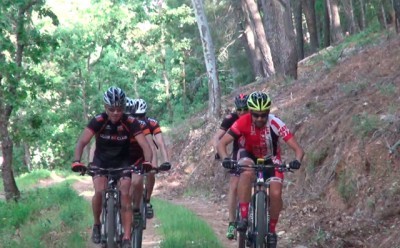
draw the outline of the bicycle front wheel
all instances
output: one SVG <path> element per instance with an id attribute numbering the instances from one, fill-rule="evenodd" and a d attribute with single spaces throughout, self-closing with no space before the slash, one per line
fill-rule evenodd
<path id="1" fill-rule="evenodd" d="M 115 200 L 112 194 L 111 195 L 107 200 L 107 209 L 106 226 L 107 240 L 106 245 L 107 243 L 107 248 L 116 248 L 117 246 L 116 241 L 115 243 L 116 226 L 116 222 L 115 224 L 116 217 Z"/>
<path id="2" fill-rule="evenodd" d="M 266 244 L 265 240 L 267 227 L 266 208 L 266 195 L 264 191 L 259 191 L 255 196 L 255 208 L 256 206 L 255 213 L 255 229 L 256 237 L 254 245 L 254 248 L 263 248 L 267 247 Z"/>

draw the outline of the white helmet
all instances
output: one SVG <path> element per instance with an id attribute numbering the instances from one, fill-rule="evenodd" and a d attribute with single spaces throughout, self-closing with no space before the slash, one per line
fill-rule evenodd
<path id="1" fill-rule="evenodd" d="M 128 97 L 126 97 L 126 107 L 125 112 L 128 114 L 134 113 L 135 111 L 135 101 L 132 99 Z"/>
<path id="2" fill-rule="evenodd" d="M 145 114 L 147 109 L 147 105 L 145 101 L 142 99 L 136 99 L 134 100 L 135 104 L 135 110 L 136 108 L 135 114 Z"/>

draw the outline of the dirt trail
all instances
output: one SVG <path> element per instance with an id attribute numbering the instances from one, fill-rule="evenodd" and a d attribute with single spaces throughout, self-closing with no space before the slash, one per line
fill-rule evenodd
<path id="1" fill-rule="evenodd" d="M 147 228 L 144 232 L 142 247 L 145 248 L 159 248 L 162 237 L 156 233 L 156 227 L 158 226 L 156 218 L 147 221 Z M 73 188 L 82 196 L 90 202 L 94 192 L 93 191 L 92 180 L 88 177 L 84 177 L 73 184 Z M 97 248 L 102 246 L 94 244 L 90 241 L 91 234 L 91 228 L 86 230 L 87 235 L 87 243 L 86 248 Z"/>

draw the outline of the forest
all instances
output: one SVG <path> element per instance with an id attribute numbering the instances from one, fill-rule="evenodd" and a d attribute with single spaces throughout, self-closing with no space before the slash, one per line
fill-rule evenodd
<path id="1" fill-rule="evenodd" d="M 1 170 L 6 200 L 16 200 L 21 196 L 14 179 L 16 175 L 35 169 L 65 169 L 69 167 L 76 140 L 80 132 L 94 114 L 103 111 L 102 94 L 110 86 L 118 86 L 124 89 L 129 97 L 146 99 L 150 106 L 149 115 L 158 118 L 166 129 L 170 128 L 199 111 L 207 110 L 209 118 L 219 118 L 221 114 L 221 96 L 235 92 L 239 87 L 255 82 L 270 84 L 272 78 L 281 77 L 288 81 L 296 79 L 298 61 L 361 32 L 375 32 L 394 27 L 397 33 L 400 15 L 400 0 L 259 0 L 207 1 L 197 0 L 187 1 L 75 0 L 3 0 L 0 5 L 0 136 L 2 165 Z"/>

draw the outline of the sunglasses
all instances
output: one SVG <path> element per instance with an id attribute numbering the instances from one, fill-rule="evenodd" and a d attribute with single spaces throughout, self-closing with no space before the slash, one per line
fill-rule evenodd
<path id="1" fill-rule="evenodd" d="M 248 111 L 248 108 L 237 108 L 236 111 L 242 112 L 243 111 Z"/>
<path id="2" fill-rule="evenodd" d="M 265 113 L 259 114 L 252 112 L 251 115 L 255 118 L 267 118 L 269 113 Z"/>
<path id="3" fill-rule="evenodd" d="M 123 112 L 123 108 L 121 107 L 109 107 L 105 108 L 108 109 L 106 110 L 112 113 L 117 112 L 118 113 Z"/>

